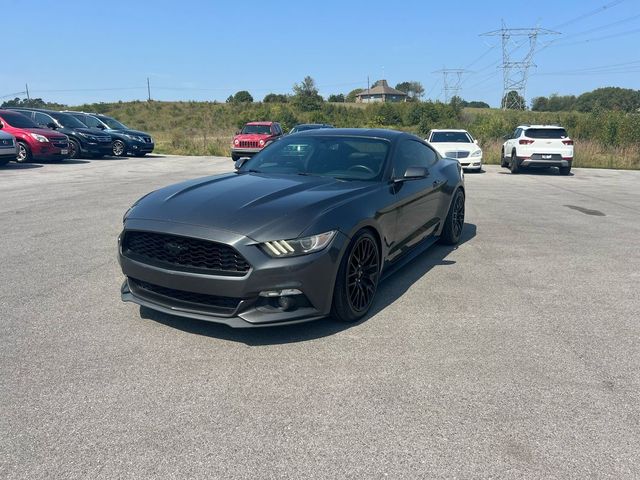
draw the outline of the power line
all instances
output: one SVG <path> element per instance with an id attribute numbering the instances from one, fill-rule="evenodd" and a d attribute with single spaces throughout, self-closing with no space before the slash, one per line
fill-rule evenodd
<path id="1" fill-rule="evenodd" d="M 455 97 L 459 97 L 459 92 L 461 88 L 462 75 L 468 72 L 464 69 L 448 69 L 444 68 L 431 73 L 442 73 L 443 77 L 443 91 L 445 103 L 448 103 L 451 98 Z"/>
<path id="2" fill-rule="evenodd" d="M 557 25 L 550 27 L 554 30 L 556 30 L 567 26 L 584 19 L 603 12 L 621 3 L 626 0 L 614 0 L 593 10 L 569 20 Z"/>
<path id="3" fill-rule="evenodd" d="M 532 28 L 507 28 L 503 20 L 502 28 L 482 34 L 482 36 L 500 36 L 502 41 L 503 58 L 501 67 L 503 71 L 503 84 L 502 107 L 505 109 L 521 109 L 525 106 L 521 104 L 526 98 L 526 88 L 530 67 L 535 65 L 533 62 L 533 56 L 536 51 L 536 44 L 538 36 L 543 35 L 547 35 L 560 34 L 558 32 L 538 27 Z M 529 47 L 527 52 L 522 56 L 516 59 L 512 55 L 519 47 L 513 48 L 514 42 L 513 37 L 523 37 L 528 38 Z M 516 95 L 509 94 L 515 91 Z"/>

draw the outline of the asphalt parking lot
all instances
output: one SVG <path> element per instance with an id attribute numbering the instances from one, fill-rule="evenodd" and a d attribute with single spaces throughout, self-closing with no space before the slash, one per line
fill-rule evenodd
<path id="1" fill-rule="evenodd" d="M 480 174 L 467 174 L 467 223 L 462 244 L 454 249 L 439 246 L 427 252 L 381 285 L 371 316 L 351 327 L 330 320 L 273 329 L 238 330 L 154 313 L 120 301 L 121 274 L 114 254 L 123 212 L 141 195 L 168 183 L 231 169 L 231 161 L 220 157 L 153 157 L 140 159 L 111 159 L 24 166 L 13 164 L 0 170 L 0 478 L 559 478 L 640 478 L 640 469 L 640 189 L 640 172 L 575 169 L 569 178 L 543 173 L 513 176 L 493 165 Z"/>

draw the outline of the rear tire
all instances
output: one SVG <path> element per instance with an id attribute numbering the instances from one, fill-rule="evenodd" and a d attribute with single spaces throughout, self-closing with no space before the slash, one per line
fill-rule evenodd
<path id="1" fill-rule="evenodd" d="M 500 164 L 501 168 L 507 168 L 508 166 L 508 164 L 505 158 L 504 151 L 503 149 L 501 152 L 501 162 Z"/>
<path id="2" fill-rule="evenodd" d="M 332 312 L 333 317 L 340 321 L 351 323 L 359 320 L 366 315 L 372 304 L 376 294 L 380 271 L 380 253 L 377 241 L 369 230 L 360 230 L 352 239 L 342 259 L 336 278 L 333 297 Z"/>
<path id="3" fill-rule="evenodd" d="M 464 192 L 460 189 L 458 189 L 453 196 L 451 203 L 443 228 L 440 238 L 440 243 L 448 245 L 454 245 L 459 243 L 464 225 L 465 207 L 465 197 Z"/>
<path id="4" fill-rule="evenodd" d="M 19 141 L 17 143 L 18 148 L 18 152 L 16 158 L 16 163 L 28 163 L 32 161 L 32 153 L 28 145 L 25 142 Z"/>
<path id="5" fill-rule="evenodd" d="M 511 156 L 510 166 L 510 170 L 512 174 L 516 174 L 520 172 L 520 166 L 518 162 L 517 156 L 515 151 L 514 151 Z"/>
<path id="6" fill-rule="evenodd" d="M 560 175 L 565 175 L 563 176 L 569 175 L 569 174 L 571 170 L 571 166 L 567 166 L 569 167 L 559 167 L 559 171 Z"/>

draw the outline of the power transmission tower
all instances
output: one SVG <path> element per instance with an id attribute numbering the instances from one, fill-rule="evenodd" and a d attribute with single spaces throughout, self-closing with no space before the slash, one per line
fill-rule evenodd
<path id="1" fill-rule="evenodd" d="M 530 66 L 535 66 L 533 59 L 539 34 L 540 35 L 560 34 L 554 31 L 537 27 L 533 28 L 507 28 L 503 20 L 501 29 L 484 33 L 480 36 L 500 36 L 502 40 L 502 58 L 503 80 L 502 109 L 524 109 L 526 102 L 526 89 Z M 524 54 L 517 56 L 513 54 L 527 43 L 522 41 L 522 37 L 528 37 L 528 49 Z M 517 92 L 511 95 L 510 92 Z"/>
<path id="2" fill-rule="evenodd" d="M 467 72 L 467 70 L 461 69 L 448 69 L 444 68 L 431 73 L 441 73 L 443 76 L 443 92 L 445 100 L 446 104 L 454 97 L 459 97 L 459 93 L 461 89 L 462 75 Z"/>

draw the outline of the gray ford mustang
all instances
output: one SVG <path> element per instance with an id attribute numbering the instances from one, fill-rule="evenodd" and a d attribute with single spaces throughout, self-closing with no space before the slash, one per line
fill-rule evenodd
<path id="1" fill-rule="evenodd" d="M 299 323 L 332 315 L 338 320 L 352 322 L 361 319 L 372 306 L 379 280 L 437 240 L 452 245 L 459 241 L 464 222 L 465 194 L 463 178 L 458 162 L 443 158 L 420 138 L 399 131 L 358 129 L 319 129 L 286 136 L 250 159 L 239 159 L 235 172 L 191 180 L 156 190 L 137 201 L 125 214 L 123 230 L 119 238 L 119 260 L 126 279 L 121 289 L 122 299 L 166 313 L 241 327 L 253 327 Z"/>

